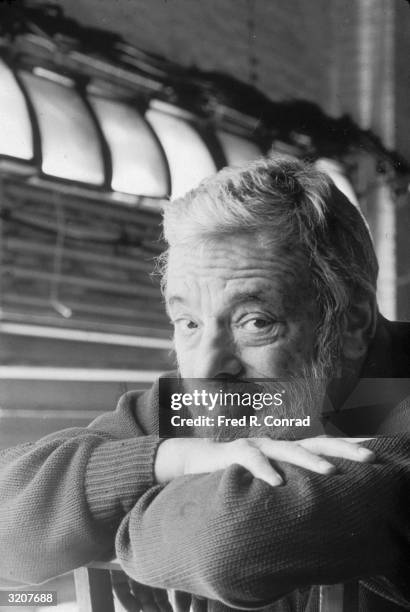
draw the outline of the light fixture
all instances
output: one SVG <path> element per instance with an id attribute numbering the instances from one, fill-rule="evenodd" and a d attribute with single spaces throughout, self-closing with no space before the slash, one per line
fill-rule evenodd
<path id="1" fill-rule="evenodd" d="M 229 166 L 240 166 L 259 157 L 263 154 L 257 144 L 241 136 L 222 130 L 217 130 L 217 136 L 222 147 L 226 159 Z"/>
<path id="2" fill-rule="evenodd" d="M 167 163 L 154 134 L 151 128 L 136 110 L 127 104 L 94 95 L 90 95 L 88 99 L 97 117 L 111 153 L 112 169 L 111 187 L 114 191 L 157 198 L 165 198 L 169 193 L 169 183 Z"/>
<path id="3" fill-rule="evenodd" d="M 90 113 L 71 80 L 44 70 L 41 75 L 21 71 L 20 75 L 34 108 L 39 129 L 42 158 L 41 163 L 41 170 L 44 174 L 52 177 L 85 183 L 95 186 L 103 186 L 105 179 L 105 171 L 101 147 L 97 130 L 94 124 Z"/>
<path id="4" fill-rule="evenodd" d="M 170 105 L 154 101 L 146 113 L 147 119 L 155 131 L 165 152 L 169 164 L 171 179 L 171 198 L 182 196 L 191 189 L 197 186 L 202 179 L 216 172 L 216 167 L 212 157 L 204 142 L 193 125 L 179 109 Z"/>
<path id="5" fill-rule="evenodd" d="M 30 161 L 34 156 L 32 129 L 26 102 L 23 94 L 13 73 L 7 65 L 0 58 L 0 155 Z"/>

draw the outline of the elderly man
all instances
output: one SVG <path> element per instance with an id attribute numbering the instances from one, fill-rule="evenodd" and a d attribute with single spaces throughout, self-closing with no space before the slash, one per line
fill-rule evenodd
<path id="1" fill-rule="evenodd" d="M 359 213 L 324 175 L 295 159 L 281 157 L 258 161 L 242 169 L 224 170 L 181 199 L 170 204 L 165 211 L 164 229 L 169 248 L 162 261 L 166 306 L 175 329 L 175 346 L 180 377 L 244 382 L 254 379 L 323 380 L 333 411 L 324 415 L 323 384 L 308 406 L 315 424 L 310 435 L 326 429 L 340 438 L 270 439 L 268 431 L 228 442 L 191 438 L 158 439 L 159 401 L 157 383 L 147 394 L 127 393 L 114 413 L 102 416 L 85 429 L 67 430 L 3 453 L 0 474 L 0 540 L 3 552 L 0 574 L 8 584 L 43 580 L 94 559 L 107 559 L 116 554 L 129 576 L 144 584 L 191 594 L 193 610 L 268 607 L 271 612 L 318 609 L 318 585 L 361 580 L 349 610 L 394 611 L 409 609 L 409 513 L 410 443 L 405 384 L 394 388 L 381 407 L 363 409 L 352 400 L 360 378 L 410 378 L 410 330 L 407 324 L 389 323 L 378 315 L 375 298 L 377 263 L 368 231 Z M 360 445 L 342 435 L 372 435 Z M 294 398 L 295 407 L 302 407 L 306 397 Z M 176 597 L 183 609 L 188 597 Z"/>

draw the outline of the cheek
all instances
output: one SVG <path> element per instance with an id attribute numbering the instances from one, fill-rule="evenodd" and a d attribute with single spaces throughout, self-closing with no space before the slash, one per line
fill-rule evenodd
<path id="1" fill-rule="evenodd" d="M 193 369 L 193 365 L 192 361 L 184 359 L 179 358 L 177 364 L 178 362 L 178 369 L 181 377 L 184 378 L 196 378 L 195 373 Z"/>
<path id="2" fill-rule="evenodd" d="M 302 372 L 303 367 L 312 362 L 313 354 L 313 334 L 309 326 L 305 331 L 310 333 L 295 334 L 292 338 L 282 342 L 267 346 L 248 348 L 243 350 L 242 355 L 242 360 L 246 367 L 249 377 L 257 377 L 278 378 L 292 376 Z"/>
<path id="3" fill-rule="evenodd" d="M 276 368 L 280 372 L 279 376 L 293 376 L 301 372 L 303 367 L 307 362 L 306 356 L 302 346 L 293 345 L 293 346 L 284 347 L 279 353 L 276 358 L 277 364 Z"/>
<path id="4" fill-rule="evenodd" d="M 290 354 L 282 348 L 270 346 L 264 346 L 260 347 L 247 347 L 242 350 L 240 358 L 245 369 L 247 378 L 279 378 L 287 375 L 288 371 L 288 366 L 291 360 Z"/>
<path id="5" fill-rule="evenodd" d="M 195 361 L 195 356 L 194 352 L 187 347 L 185 343 L 180 341 L 174 340 L 174 353 L 179 372 L 183 378 L 189 378 L 194 377 L 193 368 Z"/>
<path id="6" fill-rule="evenodd" d="M 299 368 L 304 365 L 312 362 L 314 354 L 315 336 L 315 329 L 313 325 L 306 324 L 300 329 L 298 334 L 292 340 L 289 347 L 287 347 L 288 358 L 292 360 L 298 370 Z"/>

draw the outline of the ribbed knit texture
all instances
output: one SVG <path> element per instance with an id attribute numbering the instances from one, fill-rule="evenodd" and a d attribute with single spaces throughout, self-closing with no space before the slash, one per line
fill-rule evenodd
<path id="1" fill-rule="evenodd" d="M 105 560 L 117 554 L 129 574 L 139 581 L 160 588 L 171 588 L 193 593 L 193 612 L 222 612 L 229 607 L 252 609 L 266 605 L 271 612 L 317 612 L 318 588 L 310 586 L 361 578 L 360 609 L 367 612 L 393 612 L 410 609 L 410 438 L 409 434 L 386 436 L 366 444 L 376 451 L 377 462 L 369 465 L 337 460 L 339 474 L 325 477 L 286 464 L 278 465 L 285 477 L 285 485 L 273 489 L 236 464 L 216 473 L 181 477 L 163 487 L 154 485 L 153 464 L 158 443 L 158 388 L 156 384 L 147 394 L 129 393 L 122 398 L 116 411 L 99 417 L 87 428 L 75 428 L 51 435 L 38 442 L 0 452 L 0 575 L 3 585 L 37 583 L 94 560 Z M 409 432 L 409 403 L 404 403 L 391 418 L 394 428 Z M 395 353 L 403 375 L 403 363 L 398 349 L 390 350 L 390 363 Z M 385 368 L 385 376 L 395 376 L 395 367 Z M 400 343 L 408 356 L 409 344 L 401 339 Z M 372 357 L 368 367 L 374 367 L 380 362 Z"/>
<path id="2" fill-rule="evenodd" d="M 87 428 L 73 428 L 52 434 L 38 441 L 0 452 L 0 582 L 2 586 L 37 583 L 95 560 L 109 559 L 115 555 L 114 546 L 115 533 L 122 519 L 143 493 L 155 485 L 153 470 L 155 454 L 160 441 L 156 433 L 158 429 L 157 386 L 154 386 L 139 403 L 139 393 L 133 393 L 123 396 L 115 412 L 105 414 L 98 418 Z"/>
<path id="3" fill-rule="evenodd" d="M 90 511 L 95 518 L 102 521 L 112 522 L 133 507 L 135 500 L 153 484 L 153 464 L 158 442 L 158 436 L 146 436 L 120 441 L 107 442 L 96 447 L 90 456 L 87 466 L 85 478 L 85 487 Z"/>
<path id="4" fill-rule="evenodd" d="M 231 607 L 254 608 L 292 593 L 269 607 L 271 611 L 304 610 L 307 601 L 314 611 L 317 601 L 315 589 L 299 589 L 314 583 L 328 583 L 358 577 L 388 574 L 395 598 L 410 598 L 408 577 L 410 486 L 410 437 L 406 435 L 380 438 L 366 444 L 376 450 L 378 463 L 365 465 L 339 460 L 339 475 L 324 477 L 283 463 L 286 485 L 274 489 L 254 478 L 243 468 L 235 465 L 223 471 L 179 478 L 164 487 L 154 486 L 152 461 L 159 441 L 155 435 L 141 436 L 147 426 L 156 427 L 157 395 L 155 387 L 148 395 L 129 394 L 122 399 L 116 412 L 99 417 L 88 429 L 74 429 L 49 436 L 40 442 L 5 451 L 0 455 L 0 544 L 1 548 L 0 573 L 6 584 L 38 582 L 96 559 L 106 559 L 115 554 L 113 544 L 116 532 L 116 552 L 128 572 L 137 580 L 156 587 L 181 589 L 209 599 L 208 608 L 222 610 L 220 601 Z M 364 607 L 368 612 L 409 609 L 390 604 L 366 591 L 372 607 Z M 205 603 L 194 598 L 194 610 Z"/>
<path id="5" fill-rule="evenodd" d="M 337 461 L 339 472 L 337 476 L 322 476 L 285 464 L 281 465 L 286 481 L 286 486 L 274 488 L 254 478 L 241 466 L 233 466 L 223 471 L 197 476 L 189 476 L 175 480 L 162 490 L 151 490 L 144 495 L 122 522 L 116 538 L 117 554 L 126 570 L 135 580 L 157 587 L 181 589 L 212 600 L 216 599 L 231 607 L 253 608 L 263 606 L 295 589 L 313 584 L 324 584 L 383 574 L 389 575 L 398 598 L 410 600 L 409 561 L 410 539 L 410 436 L 405 435 L 392 438 L 380 438 L 367 444 L 377 452 L 378 463 L 365 465 L 346 461 Z"/>

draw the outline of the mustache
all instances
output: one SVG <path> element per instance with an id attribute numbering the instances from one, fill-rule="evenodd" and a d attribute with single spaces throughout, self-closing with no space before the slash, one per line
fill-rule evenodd
<path id="1" fill-rule="evenodd" d="M 333 412 L 333 406 L 327 394 L 327 388 L 330 381 L 335 378 L 339 378 L 342 365 L 342 347 L 340 334 L 336 328 L 329 329 L 325 335 L 321 330 L 318 336 L 316 347 L 316 355 L 312 361 L 303 365 L 298 374 L 284 379 L 249 378 L 233 376 L 226 376 L 204 380 L 205 385 L 215 392 L 223 387 L 226 392 L 278 393 L 283 393 L 285 400 L 280 406 L 275 406 L 275 417 L 279 419 L 302 419 L 307 416 L 311 416 L 311 426 L 309 431 L 292 426 L 270 427 L 263 425 L 257 428 L 248 426 L 230 427 L 214 425 L 211 438 L 222 441 L 228 441 L 243 437 L 269 437 L 273 439 L 285 439 L 289 440 L 314 436 L 325 433 L 321 418 L 322 414 Z M 254 415 L 254 411 L 251 406 L 217 406 L 213 414 L 223 414 L 229 418 Z M 265 415 L 272 414 L 272 407 L 265 407 L 258 412 L 262 422 Z M 209 437 L 201 428 L 194 429 L 193 435 L 197 437 Z M 187 409 L 192 417 L 197 415 L 194 411 Z"/>
<path id="2" fill-rule="evenodd" d="M 264 437 L 294 439 L 300 436 L 300 430 L 293 427 L 269 427 L 264 425 L 264 418 L 269 415 L 281 420 L 310 418 L 316 419 L 314 426 L 318 427 L 319 418 L 326 396 L 327 379 L 312 375 L 312 368 L 307 368 L 302 376 L 284 379 L 190 379 L 182 379 L 183 391 L 188 394 L 192 394 L 199 389 L 205 394 L 202 398 L 206 403 L 199 406 L 185 406 L 181 414 L 194 418 L 200 414 L 213 416 L 212 439 L 220 441 L 230 441 L 244 437 Z M 225 425 L 226 419 L 239 419 L 243 417 L 246 424 L 232 427 Z M 192 432 L 195 437 L 210 436 L 209 429 L 204 433 L 204 428 L 198 427 Z M 249 417 L 257 414 L 261 424 L 258 428 L 249 426 L 250 421 Z M 224 424 L 218 426 L 220 414 L 225 417 Z"/>

